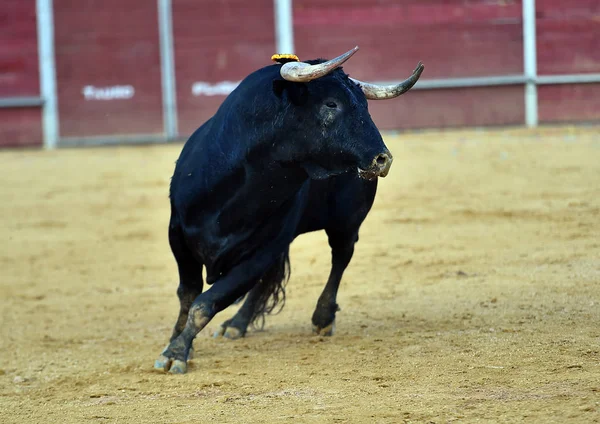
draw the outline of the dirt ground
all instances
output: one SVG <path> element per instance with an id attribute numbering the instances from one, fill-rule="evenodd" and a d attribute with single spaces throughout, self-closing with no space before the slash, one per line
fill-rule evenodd
<path id="1" fill-rule="evenodd" d="M 329 270 L 329 249 L 323 232 L 301 236 L 291 245 L 292 276 L 288 286 L 288 301 L 283 312 L 268 319 L 265 329 L 237 341 L 210 338 L 213 331 L 235 312 L 233 307 L 221 313 L 195 341 L 196 355 L 187 374 L 174 376 L 153 371 L 153 362 L 167 342 L 178 310 L 176 266 L 167 244 L 168 184 L 181 145 L 0 152 L 1 277 L 0 284 L 0 422 L 5 423 L 182 423 L 215 422 L 265 423 L 285 421 L 313 423 L 600 422 L 600 129 L 560 127 L 528 131 L 515 129 L 391 135 L 385 138 L 396 159 L 389 177 L 381 181 L 375 206 L 363 226 L 356 253 L 341 285 L 336 333 L 331 339 L 311 335 L 310 317 Z"/>

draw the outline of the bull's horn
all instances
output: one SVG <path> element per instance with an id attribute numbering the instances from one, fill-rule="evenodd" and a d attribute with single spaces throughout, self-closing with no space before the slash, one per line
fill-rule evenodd
<path id="1" fill-rule="evenodd" d="M 353 55 L 358 49 L 358 45 L 356 47 L 341 55 L 335 58 L 320 64 L 312 65 L 302 62 L 289 62 L 281 66 L 280 75 L 286 80 L 296 82 L 307 82 L 324 76 L 339 67 Z"/>
<path id="2" fill-rule="evenodd" d="M 364 82 L 351 78 L 350 79 L 359 85 L 367 99 L 376 100 L 381 100 L 394 98 L 410 90 L 418 80 L 424 69 L 424 65 L 420 62 L 419 63 L 411 76 L 404 81 L 396 85 L 378 85 Z"/>

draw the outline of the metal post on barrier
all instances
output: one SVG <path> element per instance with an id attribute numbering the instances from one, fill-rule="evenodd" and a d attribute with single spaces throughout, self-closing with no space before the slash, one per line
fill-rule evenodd
<path id="1" fill-rule="evenodd" d="M 536 36 L 536 29 L 535 0 L 523 0 L 522 5 L 523 35 L 524 72 L 526 77 L 525 94 L 525 119 L 527 127 L 536 127 L 538 124 L 538 107 L 537 84 L 537 59 Z"/>
<path id="2" fill-rule="evenodd" d="M 292 0 L 274 0 L 275 22 L 276 53 L 287 54 L 294 54 L 294 43 L 293 20 L 293 15 Z"/>
<path id="3" fill-rule="evenodd" d="M 158 0 L 159 31 L 160 37 L 161 80 L 162 90 L 164 130 L 168 139 L 175 139 L 178 135 L 178 120 L 176 90 L 176 82 L 174 58 L 174 42 L 173 31 L 172 4 L 172 0 Z"/>
<path id="4" fill-rule="evenodd" d="M 46 149 L 52 149 L 56 148 L 59 137 L 59 123 L 55 61 L 54 42 L 53 0 L 36 0 L 37 30 L 40 84 L 40 90 L 43 101 L 42 112 L 43 144 Z"/>

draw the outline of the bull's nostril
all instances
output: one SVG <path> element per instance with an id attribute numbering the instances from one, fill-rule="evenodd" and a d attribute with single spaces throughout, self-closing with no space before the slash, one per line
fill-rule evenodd
<path id="1" fill-rule="evenodd" d="M 388 159 L 387 155 L 381 154 L 379 155 L 378 155 L 376 159 L 376 163 L 381 166 L 385 165 L 386 164 Z"/>

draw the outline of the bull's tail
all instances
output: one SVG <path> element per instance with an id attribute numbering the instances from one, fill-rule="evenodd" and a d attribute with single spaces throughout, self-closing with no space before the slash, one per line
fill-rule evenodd
<path id="1" fill-rule="evenodd" d="M 286 250 L 281 256 L 279 260 L 266 272 L 257 284 L 262 288 L 259 292 L 255 304 L 254 310 L 250 322 L 253 328 L 260 329 L 264 328 L 265 319 L 265 315 L 280 313 L 284 306 L 286 298 L 285 287 L 290 276 L 290 269 L 289 250 Z"/>

